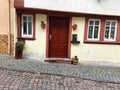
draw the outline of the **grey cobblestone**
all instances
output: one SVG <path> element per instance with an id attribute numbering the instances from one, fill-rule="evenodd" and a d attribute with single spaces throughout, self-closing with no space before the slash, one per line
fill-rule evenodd
<path id="1" fill-rule="evenodd" d="M 57 75 L 68 76 L 78 78 L 91 80 L 107 82 L 111 82 L 120 83 L 120 67 L 116 67 L 100 65 L 93 65 L 95 66 L 88 64 L 83 64 L 79 63 L 78 65 L 73 65 L 59 64 L 49 63 L 37 61 L 38 60 L 22 59 L 17 60 L 13 57 L 9 56 L 2 56 L 1 54 L 0 59 L 0 68 L 14 70 L 21 71 L 34 72 L 40 74 L 38 73 L 43 73 Z M 5 75 L 4 77 L 7 77 L 10 75 L 11 76 L 18 77 L 20 75 L 21 77 L 21 73 L 17 73 L 17 75 L 13 75 L 15 74 L 9 73 L 10 74 L 7 74 L 8 76 Z M 13 82 L 9 78 L 7 79 L 2 83 L 5 83 L 9 81 Z M 7 71 L 3 72 L 4 71 L 0 71 L 0 74 L 4 75 L 3 74 L 3 73 L 8 73 Z M 23 74 L 22 73 L 23 77 L 22 78 L 27 77 Z M 61 86 L 58 88 L 63 89 Z M 45 87 L 41 87 L 39 88 L 43 88 Z M 29 75 L 28 79 L 30 77 Z M 34 88 L 36 87 L 35 85 Z"/>

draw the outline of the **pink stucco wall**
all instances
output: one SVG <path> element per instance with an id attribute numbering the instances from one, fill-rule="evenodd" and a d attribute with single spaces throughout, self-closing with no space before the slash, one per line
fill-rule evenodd
<path id="1" fill-rule="evenodd" d="M 13 33 L 13 29 L 12 29 L 13 28 L 13 19 L 14 18 L 13 15 L 15 15 L 13 14 L 14 12 L 13 11 L 14 11 L 14 7 L 13 7 L 13 0 L 0 0 L 0 34 L 8 34 L 8 33 L 10 29 L 9 29 L 9 25 L 11 25 L 11 33 Z M 10 19 L 11 19 L 11 23 L 9 23 L 9 13 L 10 13 Z M 10 10 L 9 7 L 10 7 Z M 10 1 L 10 2 L 9 1 Z M 11 4 L 11 5 L 10 4 Z M 10 6 L 9 6 L 10 5 Z M 10 11 L 10 12 L 9 11 Z"/>
<path id="2" fill-rule="evenodd" d="M 9 28 L 9 4 L 8 0 L 0 0 L 0 34 L 8 34 Z"/>

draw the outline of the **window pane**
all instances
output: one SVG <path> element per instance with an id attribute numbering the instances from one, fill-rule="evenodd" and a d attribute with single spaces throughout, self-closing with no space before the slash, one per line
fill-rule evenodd
<path id="1" fill-rule="evenodd" d="M 111 30 L 110 38 L 113 39 L 114 39 L 115 31 L 115 27 L 112 27 Z"/>
<path id="2" fill-rule="evenodd" d="M 115 22 L 112 22 L 112 26 L 115 26 Z"/>
<path id="3" fill-rule="evenodd" d="M 23 22 L 23 34 L 27 34 L 27 23 L 25 22 Z"/>
<path id="4" fill-rule="evenodd" d="M 93 39 L 94 40 L 95 38 L 95 40 L 99 39 L 99 33 L 100 21 L 95 19 L 91 19 L 89 20 L 89 24 L 88 29 L 89 27 L 88 32 L 88 38 L 92 40 Z"/>
<path id="5" fill-rule="evenodd" d="M 95 25 L 99 25 L 99 21 L 95 21 Z"/>
<path id="6" fill-rule="evenodd" d="M 116 21 L 114 21 L 110 20 L 112 21 L 108 21 L 106 22 L 105 35 L 105 39 L 110 40 L 114 40 L 115 38 L 115 36 L 116 32 L 115 34 L 117 26 L 115 25 L 117 24 Z"/>
<path id="7" fill-rule="evenodd" d="M 93 25 L 94 22 L 93 21 L 89 21 L 89 25 Z"/>
<path id="8" fill-rule="evenodd" d="M 92 38 L 93 28 L 91 25 L 89 28 L 88 38 Z"/>
<path id="9" fill-rule="evenodd" d="M 32 21 L 32 16 L 28 16 L 28 21 Z"/>
<path id="10" fill-rule="evenodd" d="M 27 17 L 25 16 L 23 16 L 23 21 L 27 21 Z"/>
<path id="11" fill-rule="evenodd" d="M 94 29 L 94 37 L 95 39 L 98 38 L 98 27 L 97 25 Z"/>
<path id="12" fill-rule="evenodd" d="M 109 27 L 106 27 L 105 32 L 105 38 L 108 39 L 109 37 Z"/>
<path id="13" fill-rule="evenodd" d="M 28 22 L 28 34 L 30 34 L 31 36 L 32 32 L 32 22 Z"/>
<path id="14" fill-rule="evenodd" d="M 22 27 L 22 32 L 21 30 L 22 33 L 21 34 L 23 38 L 28 38 L 26 37 L 30 38 L 34 37 L 32 36 L 33 34 L 33 15 L 22 15 L 22 23 L 21 21 Z"/>
<path id="15" fill-rule="evenodd" d="M 108 20 L 106 23 L 106 26 L 110 26 L 110 22 Z"/>

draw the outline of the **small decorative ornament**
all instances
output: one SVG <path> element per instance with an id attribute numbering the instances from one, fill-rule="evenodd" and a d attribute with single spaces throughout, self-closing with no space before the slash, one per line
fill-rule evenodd
<path id="1" fill-rule="evenodd" d="M 78 64 L 78 60 L 79 60 L 77 56 L 74 56 L 70 59 L 72 59 L 72 64 L 74 64 L 74 65 Z"/>
<path id="2" fill-rule="evenodd" d="M 77 24 L 75 24 L 72 26 L 73 30 L 76 30 L 77 28 Z"/>
<path id="3" fill-rule="evenodd" d="M 43 20 L 42 22 L 41 20 L 41 28 L 44 29 L 45 29 L 46 25 Z"/>

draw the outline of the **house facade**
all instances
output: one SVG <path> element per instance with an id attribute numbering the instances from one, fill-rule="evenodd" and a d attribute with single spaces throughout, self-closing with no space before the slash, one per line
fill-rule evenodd
<path id="1" fill-rule="evenodd" d="M 14 17 L 13 18 L 14 10 L 13 12 L 14 8 L 14 4 L 13 6 L 14 1 L 12 0 L 0 0 L 0 55 L 4 55 L 2 54 L 9 55 L 7 54 L 12 55 L 14 55 L 14 23 L 13 25 L 14 21 L 13 23 L 14 19 L 13 21 Z"/>
<path id="2" fill-rule="evenodd" d="M 48 0 L 15 0 L 14 3 L 15 9 L 14 13 L 15 17 L 14 16 L 15 21 L 14 26 L 14 38 L 15 42 L 18 40 L 24 40 L 25 42 L 24 53 L 24 57 L 26 58 L 37 59 L 42 61 L 46 58 L 70 58 L 73 56 L 78 56 L 80 62 L 81 61 L 105 61 L 116 62 L 120 62 L 120 11 L 119 0 L 62 0 L 58 0 L 54 1 Z M 45 24 L 45 27 L 42 27 L 43 24 Z M 77 26 L 74 28 L 75 24 Z"/>

